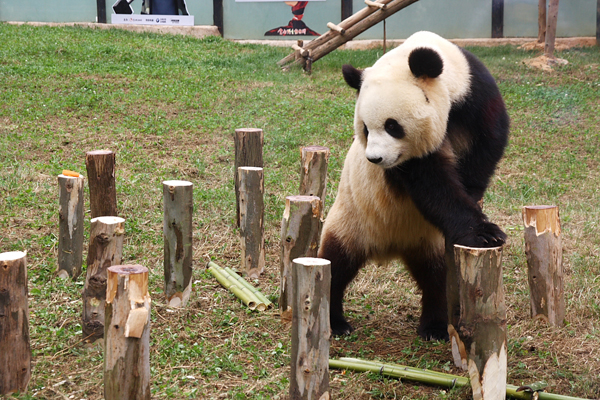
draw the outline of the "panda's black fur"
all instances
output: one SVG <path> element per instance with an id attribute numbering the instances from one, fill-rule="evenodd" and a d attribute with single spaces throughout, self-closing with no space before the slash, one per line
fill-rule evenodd
<path id="1" fill-rule="evenodd" d="M 319 256 L 332 262 L 331 303 L 331 330 L 336 335 L 350 333 L 353 329 L 344 318 L 342 302 L 345 289 L 368 260 L 385 261 L 397 258 L 402 260 L 422 291 L 422 313 L 418 330 L 419 335 L 427 339 L 447 339 L 446 270 L 444 245 L 459 244 L 472 247 L 494 247 L 504 244 L 506 237 L 499 227 L 489 221 L 478 205 L 508 141 L 509 119 L 499 89 L 486 67 L 472 54 L 431 33 L 421 31 L 412 37 L 392 55 L 388 54 L 370 69 L 362 71 L 348 65 L 343 66 L 343 74 L 347 83 L 358 91 L 355 125 L 355 141 L 347 156 L 337 197 L 324 225 Z M 411 116 L 406 118 L 402 111 L 388 106 L 404 93 L 411 93 L 411 98 L 397 101 L 401 105 L 405 104 Z M 419 126 L 428 126 L 442 126 L 442 131 L 435 133 Z M 397 94 L 391 88 L 399 79 L 403 86 Z M 387 73 L 394 74 L 400 69 L 399 75 L 388 82 Z M 378 102 L 379 94 L 391 96 Z M 397 154 L 390 154 L 397 146 Z"/>

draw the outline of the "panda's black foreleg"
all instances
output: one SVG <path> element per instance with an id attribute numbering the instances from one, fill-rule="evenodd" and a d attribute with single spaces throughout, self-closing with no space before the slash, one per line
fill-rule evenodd
<path id="1" fill-rule="evenodd" d="M 424 340 L 448 340 L 449 336 L 447 331 L 448 321 L 446 290 L 446 266 L 443 249 L 438 253 L 424 253 L 422 249 L 416 249 L 415 251 L 409 252 L 403 256 L 404 263 L 422 292 L 422 311 L 417 332 Z"/>
<path id="2" fill-rule="evenodd" d="M 349 334 L 353 331 L 353 327 L 348 323 L 344 316 L 343 307 L 343 299 L 345 290 L 351 281 L 355 278 L 365 261 L 365 257 L 357 252 L 351 252 L 347 247 L 343 246 L 339 240 L 332 235 L 326 235 L 322 241 L 318 256 L 331 261 L 331 276 L 330 303 L 330 322 L 332 334 L 337 336 Z"/>

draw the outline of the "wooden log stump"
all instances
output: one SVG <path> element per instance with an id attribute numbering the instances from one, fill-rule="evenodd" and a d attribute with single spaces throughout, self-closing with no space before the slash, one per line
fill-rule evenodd
<path id="1" fill-rule="evenodd" d="M 68 278 L 77 279 L 81 273 L 83 257 L 84 227 L 84 177 L 67 176 L 60 174 L 58 175 L 59 193 L 59 233 L 58 262 L 57 275 L 64 279 Z"/>
<path id="2" fill-rule="evenodd" d="M 544 51 L 544 55 L 549 58 L 554 58 L 555 42 L 556 37 L 557 21 L 559 9 L 559 0 L 549 0 L 549 4 L 547 16 L 547 21 Z"/>
<path id="3" fill-rule="evenodd" d="M 127 400 L 134 399 L 147 400 L 151 399 L 150 384 L 149 340 L 150 332 L 150 297 L 148 293 L 148 269 L 139 265 L 117 265 L 108 268 L 105 332 L 104 392 L 105 400 Z"/>
<path id="4" fill-rule="evenodd" d="M 193 207 L 193 184 L 187 181 L 172 180 L 163 182 L 164 220 L 163 226 L 164 246 L 164 290 L 167 304 L 172 307 L 184 307 L 188 302 L 192 289 L 192 263 L 193 249 L 192 245 L 193 229 L 192 225 Z"/>
<path id="5" fill-rule="evenodd" d="M 455 263 L 460 273 L 459 283 L 460 317 L 457 325 L 449 325 L 449 331 L 455 364 L 459 367 L 468 370 L 475 400 L 484 400 L 505 399 L 506 393 L 507 366 L 506 311 L 502 278 L 502 247 L 492 248 L 472 248 L 455 245 Z"/>
<path id="6" fill-rule="evenodd" d="M 86 341 L 93 342 L 104 337 L 104 331 L 107 279 L 107 268 L 113 265 L 121 265 L 124 236 L 124 219 L 119 217 L 104 216 L 91 219 L 89 246 L 88 250 L 86 279 L 83 294 L 82 333 Z"/>
<path id="7" fill-rule="evenodd" d="M 331 261 L 319 258 L 298 258 L 293 260 L 293 306 L 292 333 L 290 399 L 310 399 L 321 400 L 330 399 L 328 370 L 330 329 L 329 312 L 331 272 Z"/>
<path id="8" fill-rule="evenodd" d="M 546 0 L 538 0 L 538 43 L 545 43 L 546 34 L 547 12 L 547 5 Z"/>
<path id="9" fill-rule="evenodd" d="M 279 306 L 282 313 L 282 320 L 291 321 L 292 291 L 292 261 L 297 258 L 304 257 L 317 257 L 322 224 L 321 200 L 315 196 L 287 196 L 286 203 L 281 225 L 281 247 L 280 270 L 281 281 L 280 288 Z"/>
<path id="10" fill-rule="evenodd" d="M 316 196 L 320 198 L 321 206 L 321 218 L 323 218 L 324 206 L 326 191 L 328 161 L 330 153 L 329 148 L 321 146 L 307 146 L 302 148 L 301 153 L 301 174 L 299 194 L 309 196 Z"/>
<path id="11" fill-rule="evenodd" d="M 240 209 L 239 186 L 239 181 L 238 168 L 247 166 L 263 168 L 263 149 L 264 135 L 262 129 L 254 128 L 241 128 L 235 130 L 234 140 L 235 150 L 234 173 L 234 179 L 236 198 L 236 210 L 237 226 L 240 227 Z"/>
<path id="12" fill-rule="evenodd" d="M 565 318 L 565 303 L 563 281 L 564 274 L 562 262 L 562 244 L 559 211 L 558 206 L 525 206 L 523 210 L 523 219 L 525 227 L 525 251 L 527 259 L 531 306 L 531 318 L 541 319 L 553 326 L 563 326 Z"/>
<path id="13" fill-rule="evenodd" d="M 115 179 L 115 154 L 109 150 L 94 150 L 86 153 L 86 165 L 90 195 L 91 218 L 103 216 L 117 216 L 116 186 Z"/>
<path id="14" fill-rule="evenodd" d="M 264 238 L 264 186 L 263 169 L 256 167 L 240 167 L 238 170 L 240 185 L 239 191 L 240 199 L 240 227 L 241 249 L 241 270 L 246 272 L 249 277 L 253 279 L 258 278 L 264 270 L 265 261 Z"/>
<path id="15" fill-rule="evenodd" d="M 29 331 L 28 288 L 26 261 L 26 252 L 14 252 L 0 253 L 0 396 L 26 391 L 31 375 L 31 355 Z"/>

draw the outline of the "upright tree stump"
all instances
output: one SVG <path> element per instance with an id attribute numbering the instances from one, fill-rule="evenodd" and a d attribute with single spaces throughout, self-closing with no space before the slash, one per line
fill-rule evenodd
<path id="1" fill-rule="evenodd" d="M 67 176 L 60 174 L 58 175 L 59 193 L 59 233 L 58 262 L 57 275 L 61 278 L 65 279 L 70 277 L 74 280 L 81 274 L 83 257 L 84 225 L 84 178 L 80 176 L 76 177 L 72 176 Z"/>
<path id="2" fill-rule="evenodd" d="M 557 22 L 559 7 L 559 0 L 549 0 L 549 4 L 547 18 L 546 33 L 545 40 L 544 55 L 550 58 L 554 58 L 555 42 L 556 36 Z"/>
<path id="3" fill-rule="evenodd" d="M 290 397 L 293 400 L 301 399 L 330 400 L 328 373 L 330 328 L 329 314 L 331 271 L 331 261 L 319 258 L 298 258 L 293 260 L 293 303 L 291 364 Z"/>
<path id="4" fill-rule="evenodd" d="M 321 206 L 321 217 L 323 217 L 326 189 L 328 162 L 330 152 L 329 148 L 320 146 L 308 146 L 301 149 L 301 174 L 299 194 L 309 196 L 316 196 L 320 198 Z"/>
<path id="5" fill-rule="evenodd" d="M 109 150 L 94 150 L 86 153 L 86 166 L 88 177 L 90 196 L 91 217 L 94 218 L 102 216 L 117 216 L 116 186 L 115 179 L 115 154 Z"/>
<path id="6" fill-rule="evenodd" d="M 238 170 L 240 185 L 239 191 L 240 213 L 241 257 L 241 261 L 242 265 L 241 270 L 246 272 L 249 277 L 253 279 L 258 278 L 264 270 L 265 261 L 264 238 L 264 186 L 263 169 L 256 167 L 240 167 Z"/>
<path id="7" fill-rule="evenodd" d="M 547 10 L 547 5 L 546 0 L 538 0 L 538 43 L 545 43 L 546 37 Z"/>
<path id="8" fill-rule="evenodd" d="M 468 370 L 475 400 L 486 400 L 505 399 L 506 395 L 507 364 L 506 313 L 502 280 L 502 247 L 492 248 L 472 248 L 455 245 L 455 263 L 460 274 L 459 281 L 460 315 L 457 325 L 448 325 L 455 365 Z"/>
<path id="9" fill-rule="evenodd" d="M 104 337 L 104 329 L 107 282 L 107 268 L 113 265 L 121 265 L 124 236 L 124 218 L 106 216 L 93 218 L 91 222 L 89 246 L 87 260 L 87 270 L 83 296 L 82 330 L 85 341 L 92 342 Z"/>
<path id="10" fill-rule="evenodd" d="M 29 331 L 28 285 L 26 262 L 26 252 L 14 252 L 0 253 L 0 396 L 18 392 L 26 391 L 31 375 L 31 355 Z"/>
<path id="11" fill-rule="evenodd" d="M 542 320 L 554 326 L 563 326 L 565 317 L 565 304 L 563 283 L 562 246 L 559 212 L 558 206 L 525 206 L 523 210 L 523 219 L 525 227 L 525 249 L 528 267 L 528 274 L 531 302 L 531 316 Z"/>
<path id="12" fill-rule="evenodd" d="M 148 269 L 139 265 L 120 265 L 108 267 L 107 298 L 105 332 L 104 393 L 105 400 L 129 400 L 134 399 L 147 400 L 151 399 L 150 384 L 149 340 L 150 332 L 150 297 L 148 293 Z"/>
<path id="13" fill-rule="evenodd" d="M 291 321 L 291 315 L 287 315 L 291 312 L 293 290 L 292 269 L 292 261 L 297 258 L 304 257 L 317 257 L 322 225 L 321 200 L 316 196 L 287 196 L 286 203 L 281 225 L 281 247 L 280 274 L 281 278 L 279 304 L 283 319 Z"/>
<path id="14" fill-rule="evenodd" d="M 172 180 L 163 182 L 164 220 L 163 226 L 164 246 L 164 277 L 165 281 L 164 290 L 167 304 L 172 307 L 182 307 L 187 304 L 192 290 L 192 263 L 193 249 L 192 245 L 193 229 L 192 225 L 193 205 L 193 183 L 186 181 Z"/>
<path id="15" fill-rule="evenodd" d="M 235 130 L 234 141 L 235 149 L 234 174 L 234 178 L 236 198 L 236 210 L 237 226 L 240 227 L 240 204 L 239 191 L 240 185 L 238 171 L 239 167 L 264 167 L 263 160 L 263 147 L 264 137 L 262 129 L 254 128 L 241 128 Z"/>

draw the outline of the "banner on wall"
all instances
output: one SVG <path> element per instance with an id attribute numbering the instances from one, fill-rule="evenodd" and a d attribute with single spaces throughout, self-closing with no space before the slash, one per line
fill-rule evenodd
<path id="1" fill-rule="evenodd" d="M 291 7 L 292 19 L 285 25 L 273 28 L 266 31 L 264 35 L 267 36 L 320 36 L 320 34 L 308 27 L 303 20 L 304 13 L 309 1 L 327 1 L 325 0 L 308 0 L 304 1 L 283 1 L 287 6 Z M 282 2 L 281 0 L 234 0 L 237 2 Z"/>
<path id="2" fill-rule="evenodd" d="M 113 14 L 111 14 L 111 23 L 116 24 L 160 25 L 169 25 L 194 26 L 194 16 L 189 14 L 185 0 L 142 0 L 140 14 L 135 14 L 131 4 L 135 0 L 117 0 L 113 5 Z"/>

